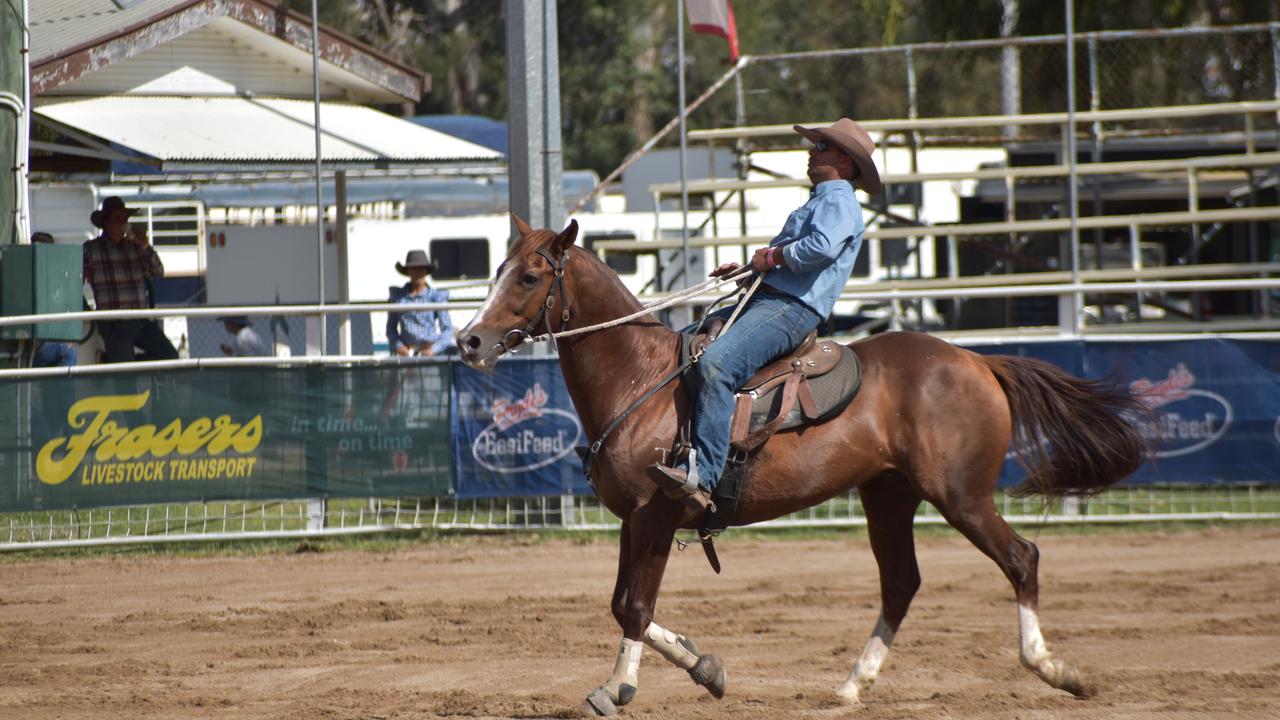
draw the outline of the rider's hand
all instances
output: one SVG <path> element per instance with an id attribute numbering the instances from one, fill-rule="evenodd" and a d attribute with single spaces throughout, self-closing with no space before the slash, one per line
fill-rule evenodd
<path id="1" fill-rule="evenodd" d="M 739 263 L 733 262 L 728 262 L 720 265 L 709 273 L 709 277 L 723 277 L 737 272 L 741 267 Z"/>
<path id="2" fill-rule="evenodd" d="M 409 348 L 403 345 L 397 345 L 395 349 L 396 355 L 401 356 L 408 356 L 411 352 Z"/>
<path id="3" fill-rule="evenodd" d="M 752 268 L 761 273 L 767 272 L 774 269 L 779 264 L 772 261 L 774 256 L 780 254 L 774 252 L 774 248 L 770 247 L 765 247 L 757 250 L 753 256 L 751 262 Z"/>

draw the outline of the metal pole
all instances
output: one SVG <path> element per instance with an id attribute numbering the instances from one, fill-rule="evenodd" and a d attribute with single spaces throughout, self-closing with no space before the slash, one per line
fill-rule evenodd
<path id="1" fill-rule="evenodd" d="M 311 13 L 314 125 L 315 141 L 315 178 L 317 249 L 318 305 L 323 306 L 325 301 L 324 263 L 324 210 L 322 194 L 322 163 L 320 102 L 318 0 L 312 0 Z M 322 497 L 308 499 L 306 508 L 307 530 L 324 529 L 326 514 L 326 500 Z M 318 356 L 326 355 L 326 338 L 325 327 L 327 318 L 322 314 L 317 319 Z"/>
<path id="2" fill-rule="evenodd" d="M 322 194 L 322 164 L 320 102 L 318 0 L 312 0 L 311 7 L 314 124 L 315 146 L 315 182 L 317 250 L 318 305 L 325 305 L 324 221 L 324 208 Z M 324 356 L 326 347 L 325 326 L 325 318 L 322 314 L 319 319 L 318 338 L 319 342 L 319 354 Z"/>
<path id="3" fill-rule="evenodd" d="M 1272 47 L 1273 65 L 1274 89 L 1274 100 L 1280 100 L 1280 23 L 1273 23 L 1270 28 L 1270 32 Z M 1280 119 L 1280 112 L 1277 112 L 1277 119 Z"/>
<path id="4" fill-rule="evenodd" d="M 350 303 L 349 276 L 349 263 L 347 193 L 346 172 L 338 169 L 335 173 L 335 207 L 336 213 L 335 234 L 335 242 L 337 253 L 337 268 L 338 302 L 343 305 Z M 340 355 L 351 355 L 351 337 L 350 316 L 345 313 L 338 316 L 338 351 Z"/>
<path id="5" fill-rule="evenodd" d="M 507 0 L 507 56 L 509 205 L 510 210 L 534 226 L 559 230 L 563 225 L 564 210 L 562 198 L 560 121 L 556 15 L 555 3 L 550 0 Z"/>
<path id="6" fill-rule="evenodd" d="M 1098 68 L 1098 49 L 1096 36 L 1091 36 L 1087 39 L 1090 91 L 1090 110 L 1099 111 L 1101 102 Z M 1093 140 L 1091 158 L 1092 163 L 1102 163 L 1102 123 L 1095 120 L 1092 126 Z M 1093 198 L 1093 215 L 1103 215 L 1102 203 L 1101 178 L 1093 176 L 1090 180 Z M 1095 251 L 1095 269 L 1103 269 L 1103 231 L 1097 228 L 1092 235 Z"/>
<path id="7" fill-rule="evenodd" d="M 15 164 L 21 169 L 16 176 L 17 201 L 16 214 L 16 232 L 15 243 L 29 242 L 31 237 L 30 216 L 30 197 L 29 192 L 31 95 L 30 94 L 30 8 L 28 0 L 24 0 L 22 9 L 23 13 L 22 44 L 21 52 L 22 58 L 23 107 L 16 124 L 18 153 Z"/>
<path id="8" fill-rule="evenodd" d="M 686 156 L 686 108 L 684 25 L 684 15 L 683 0 L 677 0 L 678 42 L 678 74 L 679 138 L 679 163 L 681 191 L 682 231 L 682 243 L 684 286 L 687 287 L 693 284 L 692 278 L 689 241 L 688 200 Z"/>
<path id="9" fill-rule="evenodd" d="M 1067 78 L 1067 148 L 1069 175 L 1070 260 L 1073 285 L 1078 285 L 1080 281 L 1079 255 L 1078 202 L 1075 119 L 1076 104 L 1075 99 L 1074 0 L 1065 0 L 1066 22 Z M 1081 334 L 1081 311 L 1083 304 L 1083 293 L 1076 292 L 1068 297 L 1069 303 L 1060 303 L 1059 327 L 1073 337 Z M 1061 317 L 1064 310 L 1068 312 L 1069 317 Z"/>
<path id="10" fill-rule="evenodd" d="M 741 73 L 736 73 L 735 78 L 735 126 L 742 127 L 746 125 L 746 117 L 744 91 Z M 745 181 L 749 177 L 750 157 L 745 138 L 739 138 L 736 142 L 736 149 L 738 161 L 738 178 Z M 746 189 L 742 188 L 739 192 L 739 216 L 740 236 L 748 236 Z M 720 265 L 719 247 L 716 248 L 714 265 Z M 746 262 L 746 245 L 741 248 L 744 265 Z"/>
<path id="11" fill-rule="evenodd" d="M 565 210 L 563 198 L 563 170 L 559 81 L 557 10 L 555 0 L 543 0 L 543 129 L 544 140 L 543 173 L 546 180 L 543 187 L 543 199 L 546 227 L 558 231 L 565 225 Z"/>

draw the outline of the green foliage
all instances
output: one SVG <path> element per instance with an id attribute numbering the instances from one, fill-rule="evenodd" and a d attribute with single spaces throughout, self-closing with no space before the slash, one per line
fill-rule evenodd
<path id="1" fill-rule="evenodd" d="M 557 4 L 565 167 L 592 168 L 603 176 L 677 113 L 676 0 L 563 0 Z M 506 117 L 505 0 L 320 0 L 321 21 L 358 38 L 401 61 L 432 74 L 432 91 L 417 104 L 416 113 L 462 113 Z M 789 0 L 735 0 L 734 7 L 742 53 L 759 54 L 999 37 L 1004 0 L 812 0 L 800 6 Z M 865 119 L 907 116 L 906 69 L 901 55 L 876 55 L 838 60 L 802 60 L 752 65 L 743 75 L 747 124 L 830 121 L 842 115 Z M 1113 108 L 1135 100 L 1165 105 L 1204 91 L 1226 99 L 1251 97 L 1251 89 L 1265 81 L 1266 48 L 1223 46 L 1216 86 L 1207 89 L 1186 81 L 1206 73 L 1191 60 L 1153 50 L 1141 57 L 1117 59 L 1133 71 L 1107 80 Z M 1075 0 L 1077 32 L 1280 20 L 1280 0 Z M 961 115 L 999 112 L 999 63 L 992 53 L 916 55 L 920 115 Z M 1064 91 L 1063 52 L 1058 47 L 1022 53 L 1024 112 L 1056 110 Z M 688 98 L 693 99 L 725 72 L 726 44 L 719 38 L 686 32 Z M 1064 31 L 1063 0 L 1017 0 L 1017 35 L 1057 34 Z M 721 92 L 689 119 L 691 128 L 731 125 L 737 116 L 732 89 Z M 295 9 L 308 14 L 310 0 L 289 0 Z M 1083 64 L 1076 75 L 1088 82 Z"/>

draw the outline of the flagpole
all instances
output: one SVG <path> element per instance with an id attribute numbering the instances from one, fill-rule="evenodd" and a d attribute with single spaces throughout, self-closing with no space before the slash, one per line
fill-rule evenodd
<path id="1" fill-rule="evenodd" d="M 684 0 L 677 0 L 678 12 L 678 58 L 679 162 L 681 193 L 683 269 L 684 275 L 684 287 L 693 286 L 689 241 L 688 200 L 686 154 L 687 137 L 686 132 L 685 48 L 684 43 Z M 660 213 L 660 207 L 655 209 Z"/>

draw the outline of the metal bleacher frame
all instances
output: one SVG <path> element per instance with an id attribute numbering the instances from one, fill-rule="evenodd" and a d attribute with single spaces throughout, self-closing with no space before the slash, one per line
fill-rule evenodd
<path id="1" fill-rule="evenodd" d="M 1144 230 L 1187 226 L 1194 242 L 1205 229 L 1232 223 L 1280 222 L 1280 207 L 1270 206 L 1202 210 L 1200 204 L 1202 178 L 1240 177 L 1241 185 L 1251 183 L 1257 170 L 1280 167 L 1280 23 L 1217 28 L 1102 32 L 1075 36 L 1089 49 L 1091 109 L 1069 115 L 1065 112 L 917 118 L 914 92 L 909 93 L 908 118 L 862 120 L 881 148 L 908 148 L 913 169 L 926 131 L 992 128 L 1006 132 L 1029 127 L 1056 126 L 1065 149 L 1072 121 L 1078 137 L 1098 148 L 1117 123 L 1138 124 L 1204 117 L 1232 123 L 1241 130 L 1229 134 L 1232 142 L 1245 147 L 1245 153 L 1156 160 L 990 167 L 944 172 L 883 173 L 884 186 L 945 181 L 1001 181 L 1006 196 L 1004 222 L 932 225 L 899 222 L 888 228 L 871 221 L 863 239 L 873 246 L 884 240 L 904 240 L 917 245 L 928 237 L 945 244 L 949 266 L 944 277 L 866 281 L 854 278 L 846 286 L 841 300 L 889 302 L 894 308 L 888 326 L 901 327 L 901 302 L 977 297 L 1059 296 L 1059 308 L 1084 308 L 1085 293 L 1130 294 L 1139 305 L 1146 292 L 1198 293 L 1221 291 L 1254 291 L 1256 299 L 1254 316 L 1207 320 L 1135 322 L 1106 325 L 1081 325 L 1061 313 L 1057 328 L 1040 328 L 1040 333 L 1057 335 L 1258 330 L 1280 330 L 1280 318 L 1269 295 L 1280 289 L 1280 262 L 1257 261 L 1145 267 L 1141 251 Z M 1207 36 L 1213 34 L 1267 33 L 1270 37 L 1276 82 L 1275 99 L 1100 110 L 1097 91 L 1097 43 L 1125 38 Z M 1121 230 L 1128 234 L 1130 267 L 1087 270 L 1077 264 L 1074 270 L 961 277 L 958 267 L 958 242 L 981 237 L 1077 232 L 1104 229 Z M 1186 207 L 1183 211 L 1032 219 L 1018 218 L 1018 181 L 1065 178 L 1071 175 L 1095 178 L 1138 174 L 1154 181 L 1186 183 Z M 714 216 L 737 194 L 744 227 L 748 191 L 810 186 L 806 178 L 740 179 L 688 182 L 685 188 L 689 194 L 711 196 L 710 235 L 689 238 L 690 248 L 740 248 L 744 253 L 769 241 L 771 236 L 745 234 L 722 235 Z M 741 94 L 741 70 L 757 62 L 901 53 L 907 57 L 908 85 L 914 87 L 913 53 L 923 50 L 987 48 L 1065 43 L 1065 35 L 958 43 L 847 49 L 743 58 L 687 109 L 690 113 L 732 78 Z M 690 130 L 687 136 L 690 143 L 732 144 L 748 168 L 753 144 L 767 138 L 779 138 L 772 146 L 799 146 L 791 123 Z M 602 256 L 607 252 L 653 253 L 681 248 L 682 240 L 659 236 L 650 239 L 598 241 L 593 248 Z M 680 183 L 653 184 L 654 208 L 661 208 L 663 199 L 681 195 Z M 1001 148 L 1000 141 L 984 142 L 983 147 Z M 943 142 L 929 142 L 929 148 L 949 145 Z M 950 331 L 941 334 L 963 336 L 965 332 Z"/>

